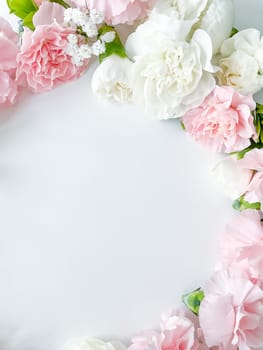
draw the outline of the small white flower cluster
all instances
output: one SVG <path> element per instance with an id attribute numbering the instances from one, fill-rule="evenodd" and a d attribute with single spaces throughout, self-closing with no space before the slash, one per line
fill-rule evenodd
<path id="1" fill-rule="evenodd" d="M 72 57 L 72 62 L 78 66 L 82 66 L 87 59 L 91 58 L 92 55 L 98 56 L 104 53 L 106 49 L 105 44 L 114 41 L 116 35 L 114 31 L 109 31 L 104 34 L 97 40 L 98 32 L 98 25 L 102 24 L 104 20 L 103 14 L 98 11 L 94 9 L 89 11 L 82 11 L 78 8 L 67 8 L 64 13 L 64 21 L 66 25 L 72 27 L 76 30 L 76 34 L 70 34 L 68 37 L 68 45 L 66 51 L 67 54 Z M 81 40 L 78 39 L 82 36 Z M 83 45 L 83 41 L 85 42 Z"/>
<path id="2" fill-rule="evenodd" d="M 64 15 L 64 21 L 66 25 L 77 28 L 81 29 L 81 31 L 89 37 L 94 37 L 98 35 L 98 31 L 97 26 L 103 23 L 104 19 L 103 14 L 96 10 L 95 9 L 87 12 L 88 11 L 83 11 L 78 8 L 69 8 L 65 10 Z"/>

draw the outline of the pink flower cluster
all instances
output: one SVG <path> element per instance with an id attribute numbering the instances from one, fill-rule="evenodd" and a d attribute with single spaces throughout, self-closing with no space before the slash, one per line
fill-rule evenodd
<path id="1" fill-rule="evenodd" d="M 224 152 L 228 153 L 242 150 L 250 145 L 250 139 L 256 134 L 251 113 L 256 108 L 256 104 L 251 96 L 244 96 L 240 94 L 231 87 L 217 86 L 214 90 L 204 101 L 200 106 L 189 111 L 183 118 L 183 122 L 187 131 L 199 142 L 216 152 Z"/>
<path id="2" fill-rule="evenodd" d="M 237 215 L 234 219 L 227 227 L 222 246 L 222 266 L 211 278 L 206 284 L 204 289 L 205 297 L 201 304 L 199 314 L 200 324 L 208 347 L 217 346 L 223 350 L 251 350 L 263 348 L 263 239 L 263 228 L 261 223 L 259 214 L 255 211 L 249 211 Z"/>
<path id="3" fill-rule="evenodd" d="M 214 273 L 205 285 L 204 290 L 205 297 L 201 303 L 199 313 L 199 320 L 196 316 L 188 317 L 181 311 L 177 312 L 173 311 L 163 316 L 159 329 L 155 330 L 144 331 L 132 339 L 132 344 L 127 350 L 262 350 L 263 346 L 263 227 L 259 213 L 254 210 L 248 210 L 242 214 L 238 213 L 226 228 L 222 241 L 221 263 L 217 267 Z"/>

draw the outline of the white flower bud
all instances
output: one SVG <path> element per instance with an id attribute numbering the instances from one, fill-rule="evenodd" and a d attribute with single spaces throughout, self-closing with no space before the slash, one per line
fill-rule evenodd
<path id="1" fill-rule="evenodd" d="M 116 103 L 126 103 L 131 102 L 133 98 L 132 79 L 132 73 L 133 63 L 127 58 L 122 58 L 116 55 L 112 55 L 103 60 L 103 61 L 99 66 L 94 73 L 92 80 L 92 88 L 94 92 L 98 97 L 104 101 Z"/>
<path id="2" fill-rule="evenodd" d="M 233 157 L 230 156 L 223 159 L 213 166 L 211 170 L 211 176 L 214 182 L 220 190 L 221 189 L 230 199 L 234 200 L 240 197 L 245 192 L 250 181 L 253 175 L 253 171 L 245 168 L 242 166 L 240 161 Z"/>

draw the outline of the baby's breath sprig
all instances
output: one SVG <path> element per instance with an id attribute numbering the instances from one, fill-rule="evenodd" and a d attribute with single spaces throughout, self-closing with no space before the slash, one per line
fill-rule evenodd
<path id="1" fill-rule="evenodd" d="M 75 29 L 75 34 L 70 34 L 68 37 L 68 46 L 66 51 L 72 58 L 72 62 L 78 66 L 82 66 L 86 60 L 92 57 L 92 55 L 99 56 L 103 55 L 106 51 L 106 45 L 115 40 L 116 34 L 114 28 L 103 33 L 99 32 L 99 28 L 103 27 L 104 19 L 103 14 L 94 9 L 90 10 L 82 10 L 78 8 L 67 8 L 64 13 L 64 21 L 67 26 Z"/>

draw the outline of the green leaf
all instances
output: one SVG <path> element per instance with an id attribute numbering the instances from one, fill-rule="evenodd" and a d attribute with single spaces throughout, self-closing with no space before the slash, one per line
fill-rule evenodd
<path id="1" fill-rule="evenodd" d="M 33 17 L 35 13 L 36 12 L 31 12 L 24 18 L 23 23 L 23 25 L 27 27 L 32 30 L 36 29 L 35 28 L 33 24 Z"/>
<path id="2" fill-rule="evenodd" d="M 257 202 L 251 203 L 247 202 L 244 198 L 244 195 L 241 196 L 241 197 L 234 201 L 233 206 L 234 209 L 241 212 L 242 211 L 249 209 L 260 210 L 261 208 L 261 203 Z"/>
<path id="3" fill-rule="evenodd" d="M 19 17 L 19 18 L 23 19 L 30 13 L 34 11 L 37 11 L 37 7 L 33 1 L 31 0 L 7 0 L 7 4 L 10 10 L 10 13 L 12 13 Z"/>
<path id="4" fill-rule="evenodd" d="M 200 288 L 188 294 L 182 296 L 182 300 L 186 307 L 196 315 L 198 316 L 201 303 L 203 300 L 205 296 L 203 291 Z"/>
<path id="5" fill-rule="evenodd" d="M 106 58 L 114 54 L 124 58 L 127 57 L 124 46 L 123 45 L 114 27 L 104 25 L 100 28 L 99 33 L 99 37 L 104 34 L 108 32 L 113 31 L 115 32 L 115 40 L 109 43 L 105 43 L 105 47 L 106 49 L 105 53 L 101 54 L 99 57 L 100 62 L 101 62 Z"/>
<path id="6" fill-rule="evenodd" d="M 230 34 L 230 37 L 232 37 L 240 31 L 236 28 L 234 27 L 233 26 Z"/>
<path id="7" fill-rule="evenodd" d="M 7 0 L 7 4 L 10 10 L 10 13 L 15 14 L 17 17 L 21 18 L 24 22 L 23 24 L 31 29 L 35 29 L 34 28 L 32 21 L 33 16 L 37 10 L 38 8 L 34 2 L 33 0 Z"/>

